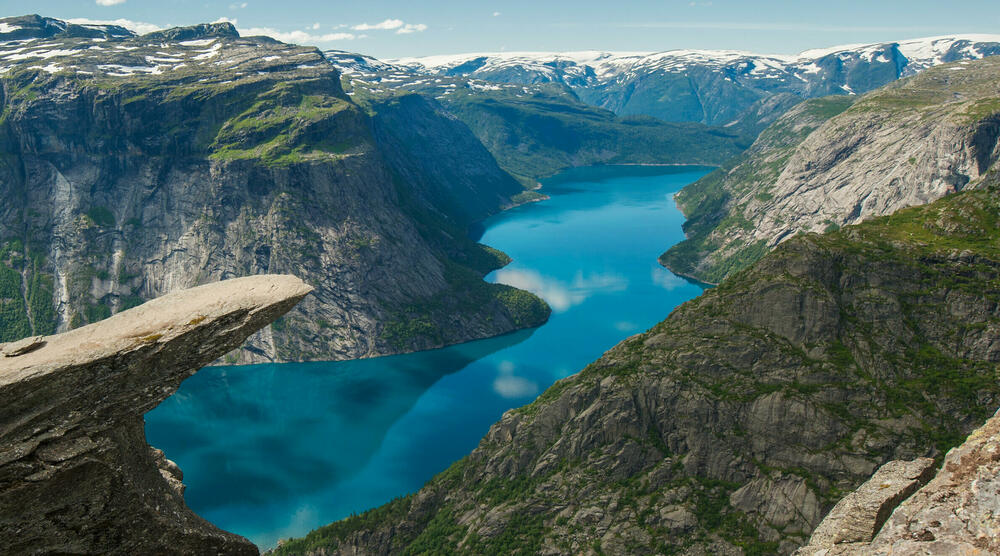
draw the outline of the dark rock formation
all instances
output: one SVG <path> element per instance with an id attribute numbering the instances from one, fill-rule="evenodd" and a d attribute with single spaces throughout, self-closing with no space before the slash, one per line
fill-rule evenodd
<path id="1" fill-rule="evenodd" d="M 242 343 L 250 335 L 288 311 L 313 289 L 291 276 L 265 275 L 225 281 L 170 294 L 92 325 L 32 342 L 33 350 L 3 348 L 5 357 L 0 357 L 0 554 L 257 554 L 257 548 L 246 539 L 217 529 L 184 506 L 180 469 L 145 442 L 143 415 L 172 394 L 186 377 Z"/>

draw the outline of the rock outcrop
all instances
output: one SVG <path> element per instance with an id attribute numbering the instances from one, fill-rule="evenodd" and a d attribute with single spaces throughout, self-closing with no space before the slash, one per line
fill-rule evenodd
<path id="1" fill-rule="evenodd" d="M 806 234 L 786 242 L 749 268 L 680 307 L 653 329 L 623 341 L 576 375 L 557 382 L 530 405 L 505 413 L 471 454 L 434 478 L 421 491 L 278 547 L 277 554 L 503 553 L 508 554 L 788 554 L 803 545 L 831 507 L 888 461 L 940 456 L 956 445 L 1000 405 L 996 368 L 1000 358 L 1000 187 L 962 193 L 824 235 Z M 875 530 L 879 517 L 855 526 Z M 900 494 L 914 487 L 902 483 Z"/>
<path id="2" fill-rule="evenodd" d="M 820 556 L 957 555 L 1000 554 L 1000 411 L 962 444 L 948 453 L 942 466 L 928 483 L 910 496 L 892 500 L 889 509 L 893 513 L 886 523 L 863 538 L 832 536 L 826 532 L 845 528 L 845 520 L 870 520 L 874 517 L 872 505 L 856 507 L 854 517 L 834 511 L 824 519 L 811 538 L 809 545 L 796 552 L 796 556 Z M 882 470 L 846 499 L 867 498 L 880 487 Z M 912 466 L 914 462 L 892 462 L 886 466 Z"/>
<path id="3" fill-rule="evenodd" d="M 809 101 L 786 114 L 764 132 L 743 158 L 685 188 L 676 198 L 690 220 L 684 227 L 689 238 L 662 255 L 661 262 L 676 271 L 714 284 L 755 261 L 778 244 L 802 232 L 820 232 L 891 213 L 905 207 L 924 204 L 954 192 L 979 187 L 991 180 L 1000 154 L 1000 57 L 941 65 L 864 95 L 852 103 L 836 99 Z"/>
<path id="4" fill-rule="evenodd" d="M 814 531 L 807 546 L 796 551 L 797 555 L 813 554 L 813 551 L 840 545 L 869 542 L 882 527 L 898 505 L 930 480 L 935 470 L 935 461 L 930 458 L 919 458 L 911 461 L 893 461 L 884 465 L 863 485 L 839 501 Z"/>
<path id="5" fill-rule="evenodd" d="M 0 552 L 7 554 L 257 554 L 257 548 L 246 539 L 217 529 L 184 506 L 181 471 L 160 452 L 146 445 L 143 416 L 175 391 L 185 378 L 240 344 L 253 333 L 287 312 L 313 289 L 293 276 L 265 275 L 224 281 L 166 295 L 102 321 L 63 334 L 36 339 L 16 347 L 4 346 L 0 364 Z"/>
<path id="6" fill-rule="evenodd" d="M 316 288 L 316 293 L 252 340 L 228 362 L 354 358 L 424 349 L 495 335 L 544 322 L 548 312 L 542 301 L 528 293 L 482 282 L 482 276 L 508 259 L 467 239 L 467 225 L 509 206 L 523 189 L 461 123 L 443 114 L 433 101 L 399 104 L 389 119 L 367 112 L 342 91 L 340 76 L 317 49 L 286 44 L 264 37 L 242 37 L 227 23 L 173 29 L 142 36 L 93 37 L 45 33 L 17 18 L 1 20 L 5 26 L 34 36 L 0 43 L 0 242 L 0 341 L 66 330 L 90 323 L 168 292 L 226 278 L 267 273 L 294 273 Z"/>

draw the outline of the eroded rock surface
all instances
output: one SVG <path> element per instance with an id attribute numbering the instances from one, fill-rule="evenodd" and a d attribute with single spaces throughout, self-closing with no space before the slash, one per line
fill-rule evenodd
<path id="1" fill-rule="evenodd" d="M 36 349 L 16 356 L 0 358 L 0 554 L 258 554 L 257 548 L 244 538 L 220 530 L 196 515 L 183 502 L 180 470 L 161 453 L 146 444 L 143 415 L 173 393 L 183 380 L 205 365 L 240 345 L 248 336 L 288 311 L 313 289 L 293 276 L 265 275 L 224 281 L 170 294 L 100 322 L 59 335 L 47 337 Z"/>
<path id="2" fill-rule="evenodd" d="M 1000 554 L 1000 411 L 982 427 L 971 434 L 965 443 L 949 452 L 941 468 L 929 483 L 899 505 L 885 524 L 869 542 L 840 544 L 837 539 L 820 533 L 837 527 L 843 518 L 834 510 L 817 529 L 809 545 L 798 552 L 799 556 L 872 555 L 909 555 Z M 879 480 L 877 475 L 856 492 L 848 496 L 844 501 L 857 496 Z M 872 508 L 858 508 L 860 520 L 870 517 Z"/>
<path id="3" fill-rule="evenodd" d="M 929 481 L 935 471 L 934 460 L 930 458 L 919 458 L 912 461 L 893 461 L 884 465 L 865 483 L 855 491 L 844 497 L 831 511 L 812 534 L 809 546 L 801 548 L 796 554 L 802 556 L 815 554 L 839 545 L 870 542 L 879 531 L 896 507 L 904 500 Z"/>

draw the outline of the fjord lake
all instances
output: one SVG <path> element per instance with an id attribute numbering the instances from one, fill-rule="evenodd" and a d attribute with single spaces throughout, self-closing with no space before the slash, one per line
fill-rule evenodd
<path id="1" fill-rule="evenodd" d="M 221 529 L 245 536 L 263 549 L 275 546 L 280 538 L 305 535 L 310 530 L 418 490 L 430 478 L 470 452 L 506 410 L 528 404 L 555 381 L 575 373 L 617 343 L 665 319 L 676 306 L 702 293 L 702 287 L 672 274 L 657 263 L 658 255 L 683 238 L 683 218 L 672 195 L 711 169 L 688 166 L 607 166 L 571 170 L 544 181 L 541 191 L 550 199 L 513 208 L 482 222 L 479 241 L 508 253 L 514 261 L 486 278 L 528 290 L 544 298 L 554 310 L 548 323 L 538 328 L 430 351 L 354 361 L 272 364 L 205 368 L 184 382 L 178 392 L 146 415 L 146 439 L 183 469 L 187 505 Z"/>

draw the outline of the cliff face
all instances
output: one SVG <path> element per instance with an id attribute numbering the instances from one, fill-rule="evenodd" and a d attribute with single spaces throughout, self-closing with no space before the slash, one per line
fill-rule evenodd
<path id="1" fill-rule="evenodd" d="M 218 24 L 101 40 L 71 36 L 0 43 L 6 61 L 0 76 L 0 140 L 5 154 L 0 163 L 0 340 L 70 329 L 97 320 L 167 292 L 224 278 L 267 272 L 294 272 L 316 288 L 316 294 L 226 359 L 230 362 L 351 358 L 429 348 L 540 324 L 549 313 L 540 299 L 512 288 L 485 284 L 481 275 L 505 262 L 505 256 L 466 240 L 465 225 L 510 204 L 522 189 L 458 123 L 423 105 L 404 105 L 390 118 L 365 113 L 341 91 L 339 75 L 317 50 L 283 44 L 266 38 L 240 38 L 229 24 Z M 409 119 L 423 122 L 419 132 L 393 141 L 393 131 Z"/>
<path id="2" fill-rule="evenodd" d="M 1000 93 L 995 85 L 1000 76 L 1000 59 L 990 57 L 979 61 L 954 63 L 934 68 L 863 96 L 851 104 L 833 99 L 812 100 L 794 109 L 766 130 L 742 159 L 683 190 L 677 200 L 691 220 L 686 228 L 689 238 L 663 255 L 660 261 L 672 269 L 708 282 L 717 282 L 754 261 L 781 242 L 800 232 L 817 232 L 892 213 L 901 208 L 926 203 L 950 193 L 980 186 L 1000 158 Z"/>
<path id="3" fill-rule="evenodd" d="M 35 338 L 13 345 L 0 345 L 0 497 L 0 553 L 17 554 L 257 554 L 257 548 L 246 539 L 219 530 L 190 511 L 184 504 L 181 470 L 145 442 L 143 415 L 172 394 L 186 377 L 242 343 L 250 335 L 289 310 L 312 289 L 292 276 L 258 276 L 220 282 L 171 294 L 97 323 L 61 335 Z"/>
<path id="4" fill-rule="evenodd" d="M 470 455 L 433 479 L 416 494 L 314 532 L 275 551 L 279 554 L 381 554 L 461 549 L 470 553 L 694 554 L 789 553 L 802 544 L 834 503 L 887 461 L 944 454 L 1000 404 L 1000 388 L 994 379 L 1000 355 L 1000 191 L 995 188 L 953 195 L 925 207 L 912 208 L 825 235 L 806 235 L 790 240 L 756 264 L 682 307 L 649 331 L 626 340 L 576 375 L 558 382 L 531 405 L 506 413 Z"/>

